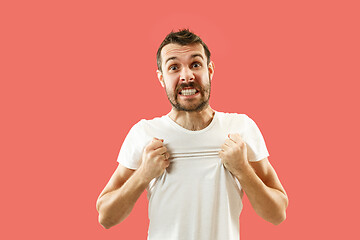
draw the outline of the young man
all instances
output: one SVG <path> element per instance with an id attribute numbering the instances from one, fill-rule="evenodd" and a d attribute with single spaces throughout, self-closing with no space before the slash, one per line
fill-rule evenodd
<path id="1" fill-rule="evenodd" d="M 149 120 L 142 120 L 133 126 L 122 145 L 118 158 L 119 165 L 99 197 L 97 203 L 97 209 L 99 213 L 99 221 L 104 228 L 109 228 L 123 221 L 130 213 L 135 203 L 145 189 L 148 193 L 150 223 L 148 233 L 148 240 L 176 240 L 180 239 L 191 240 L 239 240 L 239 218 L 242 208 L 242 196 L 244 190 L 258 215 L 270 222 L 277 225 L 285 219 L 288 202 L 287 196 L 274 170 L 267 159 L 269 155 L 260 131 L 254 122 L 244 114 L 224 113 L 213 110 L 209 104 L 211 82 L 214 72 L 214 65 L 210 58 L 210 52 L 207 46 L 199 37 L 187 30 L 182 30 L 168 35 L 160 46 L 157 53 L 158 67 L 157 73 L 160 83 L 165 90 L 172 107 L 171 111 L 167 115 Z"/>

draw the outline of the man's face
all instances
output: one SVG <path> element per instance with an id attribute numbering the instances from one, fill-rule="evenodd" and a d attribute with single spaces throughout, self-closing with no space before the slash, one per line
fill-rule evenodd
<path id="1" fill-rule="evenodd" d="M 206 56 L 204 52 L 204 47 L 200 44 L 195 44 L 182 46 L 178 44 L 168 44 L 161 49 L 162 68 L 162 72 L 157 71 L 158 77 L 160 82 L 165 89 L 168 98 L 173 107 L 174 108 L 179 111 L 200 111 L 207 107 L 210 95 L 211 80 L 214 72 L 214 66 L 212 62 L 208 65 Z"/>

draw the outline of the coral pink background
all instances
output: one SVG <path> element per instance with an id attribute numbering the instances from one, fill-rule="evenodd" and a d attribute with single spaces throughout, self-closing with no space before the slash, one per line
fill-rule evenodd
<path id="1" fill-rule="evenodd" d="M 169 31 L 186 26 L 202 37 L 212 51 L 215 71 L 212 87 L 211 106 L 218 111 L 245 113 L 255 120 L 263 134 L 270 153 L 269 157 L 289 195 L 290 203 L 286 222 L 274 227 L 257 216 L 245 198 L 245 208 L 241 217 L 241 240 L 260 239 L 359 239 L 358 225 L 359 205 L 358 185 L 359 181 L 359 93 L 360 72 L 359 1 L 328 1 L 313 0 L 295 1 L 282 0 L 268 1 L 113 1 L 14 1 L 0 2 L 0 93 L 1 115 L 0 119 L 1 199 L 1 239 L 146 239 L 148 221 L 146 196 L 142 195 L 128 219 L 110 230 L 103 229 L 97 222 L 96 199 L 117 166 L 116 159 L 123 140 L 132 125 L 142 118 L 151 118 L 165 114 L 170 110 L 168 100 L 156 77 L 155 53 L 161 41 Z"/>

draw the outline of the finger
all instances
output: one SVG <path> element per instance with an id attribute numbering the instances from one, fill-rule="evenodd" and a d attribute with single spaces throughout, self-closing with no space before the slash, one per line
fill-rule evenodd
<path id="1" fill-rule="evenodd" d="M 157 155 L 162 155 L 167 152 L 167 148 L 165 146 L 161 146 L 163 147 L 160 147 L 154 150 L 154 154 Z"/>
<path id="2" fill-rule="evenodd" d="M 164 154 L 154 154 L 155 156 L 153 157 L 159 160 L 164 161 L 169 160 L 170 156 L 171 155 L 167 152 L 162 153 Z"/>
<path id="3" fill-rule="evenodd" d="M 226 156 L 227 151 L 221 150 L 218 152 L 219 154 L 220 159 L 224 159 Z"/>
<path id="4" fill-rule="evenodd" d="M 169 167 L 170 163 L 170 161 L 169 160 L 165 160 L 164 163 L 165 168 Z"/>
<path id="5" fill-rule="evenodd" d="M 228 134 L 229 139 L 230 139 L 236 143 L 242 141 L 242 138 L 240 134 L 236 133 L 234 134 Z"/>
<path id="6" fill-rule="evenodd" d="M 220 158 L 222 159 L 223 157 L 223 152 L 225 151 L 221 150 L 218 152 Z"/>
<path id="7" fill-rule="evenodd" d="M 234 141 L 230 139 L 226 139 L 224 143 L 226 146 L 231 147 L 236 147 L 236 142 L 234 142 Z"/>
<path id="8" fill-rule="evenodd" d="M 154 150 L 163 146 L 163 141 L 165 140 L 161 139 L 153 138 L 151 142 L 148 144 L 147 148 L 150 150 Z"/>
<path id="9" fill-rule="evenodd" d="M 163 142 L 165 140 L 161 139 L 158 138 L 154 137 L 153 137 L 152 141 L 159 141 Z"/>
<path id="10" fill-rule="evenodd" d="M 223 151 L 227 151 L 231 149 L 231 147 L 225 143 L 221 146 L 221 150 Z"/>

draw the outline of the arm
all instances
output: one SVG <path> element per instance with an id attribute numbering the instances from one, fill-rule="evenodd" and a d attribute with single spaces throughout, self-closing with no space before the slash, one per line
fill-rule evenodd
<path id="1" fill-rule="evenodd" d="M 281 184 L 277 176 L 275 171 L 270 164 L 267 158 L 261 160 L 257 162 L 249 162 L 247 159 L 247 152 L 246 145 L 238 134 L 231 134 L 222 147 L 220 155 L 224 165 L 239 181 L 256 213 L 264 219 L 276 225 L 280 224 L 286 217 L 286 209 L 288 205 L 288 199 L 284 189 Z"/>
<path id="2" fill-rule="evenodd" d="M 119 165 L 106 186 L 100 195 L 97 201 L 96 205 L 99 215 L 99 222 L 103 227 L 107 229 L 119 223 L 125 219 L 130 213 L 135 203 L 145 189 L 147 185 L 141 178 L 139 172 L 134 170 L 128 169 L 123 166 L 119 164 Z"/>
<path id="3" fill-rule="evenodd" d="M 107 229 L 123 221 L 130 213 L 138 199 L 146 188 L 152 179 L 161 175 L 169 165 L 167 149 L 163 145 L 161 140 L 155 139 L 145 147 L 140 167 L 136 170 L 128 169 L 120 164 L 112 176 L 110 180 L 100 195 L 97 201 L 96 206 L 99 213 L 99 221 L 102 226 Z"/>
<path id="4" fill-rule="evenodd" d="M 274 169 L 270 164 L 267 158 L 266 158 L 256 162 L 251 162 L 243 166 L 239 173 L 235 175 L 239 181 L 256 213 L 264 219 L 276 225 L 280 224 L 286 217 L 286 209 L 288 205 L 288 199 L 284 189 L 279 180 Z"/>

